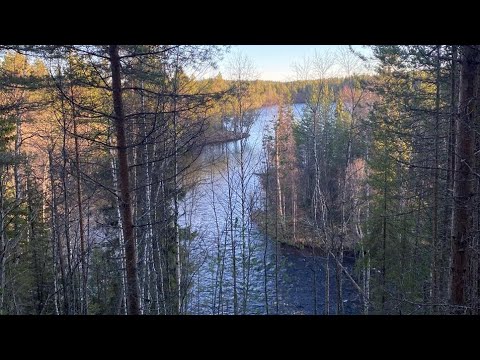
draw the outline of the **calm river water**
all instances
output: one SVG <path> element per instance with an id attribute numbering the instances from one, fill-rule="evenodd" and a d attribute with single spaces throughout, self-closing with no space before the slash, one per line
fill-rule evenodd
<path id="1" fill-rule="evenodd" d="M 271 126 L 277 113 L 278 107 L 265 107 L 260 109 L 250 131 L 250 135 L 244 142 L 243 171 L 243 192 L 241 175 L 240 141 L 206 147 L 191 169 L 191 177 L 197 185 L 187 195 L 182 204 L 182 225 L 189 225 L 198 235 L 189 245 L 189 255 L 194 274 L 187 279 L 191 286 L 187 302 L 188 314 L 233 314 L 235 299 L 234 282 L 236 282 L 237 314 L 325 314 L 325 270 L 326 258 L 318 255 L 314 256 L 311 252 L 277 244 L 265 236 L 247 216 L 242 217 L 242 202 L 244 215 L 251 209 L 261 209 L 264 203 L 263 190 L 257 174 L 263 172 L 264 165 L 263 138 L 271 132 Z M 346 314 L 355 314 L 361 311 L 360 297 L 347 278 L 343 280 L 343 301 Z M 330 259 L 330 314 L 335 314 L 337 307 L 334 260 Z M 300 117 L 303 109 L 303 104 L 294 104 L 293 109 L 294 117 Z M 346 256 L 344 265 L 351 269 L 354 261 Z"/>

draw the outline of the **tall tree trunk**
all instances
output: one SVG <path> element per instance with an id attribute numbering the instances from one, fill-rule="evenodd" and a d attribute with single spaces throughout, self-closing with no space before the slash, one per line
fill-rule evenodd
<path id="1" fill-rule="evenodd" d="M 128 163 L 125 124 L 125 120 L 123 108 L 120 61 L 118 50 L 118 45 L 109 45 L 110 64 L 112 75 L 112 97 L 115 114 L 115 123 L 117 146 L 117 154 L 119 166 L 118 186 L 120 195 L 123 235 L 124 236 L 127 280 L 127 306 L 129 315 L 140 315 L 139 298 L 139 293 L 137 271 L 137 258 L 133 227 L 132 209 L 131 202 L 129 184 L 129 168 Z"/>
<path id="2" fill-rule="evenodd" d="M 124 265 L 125 251 L 124 245 L 123 231 L 123 227 L 121 219 L 121 208 L 120 199 L 116 196 L 116 213 L 118 221 L 118 235 L 120 258 L 121 280 L 121 292 L 119 295 L 117 312 L 115 313 L 118 314 L 122 313 L 125 315 L 127 314 L 127 310 L 126 305 L 127 301 L 126 286 L 126 270 Z M 117 165 L 115 159 L 115 151 L 111 147 L 110 154 L 110 163 L 112 178 L 113 187 L 117 189 L 118 183 L 118 172 Z M 109 136 L 109 145 L 112 145 L 112 140 Z"/>
<path id="3" fill-rule="evenodd" d="M 439 166 L 439 143 L 440 103 L 440 45 L 437 46 L 436 69 L 436 90 L 435 113 L 435 129 L 434 152 L 434 172 L 433 195 L 433 211 L 432 234 L 432 246 L 433 250 L 432 271 L 432 299 L 433 305 L 432 310 L 433 314 L 437 312 L 437 306 L 439 298 L 439 275 L 441 263 L 439 261 L 440 245 L 438 241 L 438 200 Z"/>
<path id="4" fill-rule="evenodd" d="M 181 254 L 180 237 L 178 225 L 179 209 L 178 203 L 179 201 L 178 195 L 179 191 L 178 186 L 178 174 L 179 170 L 178 165 L 178 133 L 177 125 L 178 121 L 177 104 L 178 80 L 178 51 L 177 53 L 177 67 L 175 71 L 174 92 L 173 117 L 173 129 L 172 129 L 174 153 L 173 154 L 173 165 L 174 175 L 172 180 L 173 182 L 173 188 L 174 194 L 173 198 L 174 206 L 173 223 L 175 246 L 174 245 L 175 253 L 175 284 L 174 288 L 175 294 L 175 298 L 176 314 L 181 314 L 182 300 L 181 291 L 182 287 L 181 276 Z"/>
<path id="5" fill-rule="evenodd" d="M 279 271 L 279 265 L 278 261 L 279 257 L 279 244 L 278 227 L 279 223 L 278 220 L 279 212 L 281 217 L 283 217 L 281 211 L 281 197 L 282 199 L 281 190 L 279 176 L 279 165 L 280 167 L 278 152 L 278 121 L 275 128 L 275 145 L 275 167 L 276 189 L 276 195 L 275 218 L 275 285 L 276 307 L 276 314 L 279 315 L 279 283 L 278 279 Z"/>
<path id="6" fill-rule="evenodd" d="M 283 205 L 282 207 L 283 201 L 282 190 L 281 186 L 280 175 L 280 161 L 279 148 L 278 131 L 279 123 L 277 122 L 275 130 L 275 166 L 276 172 L 277 202 L 277 206 L 279 215 L 281 219 L 282 229 L 283 231 L 284 218 Z M 280 122 L 280 117 L 279 120 Z"/>
<path id="7" fill-rule="evenodd" d="M 67 253 L 67 282 L 66 280 L 67 291 L 69 295 L 69 299 L 68 303 L 69 307 L 67 314 L 76 314 L 75 292 L 74 283 L 74 269 L 72 265 L 72 255 L 70 232 L 70 215 L 68 191 L 68 178 L 67 165 L 68 161 L 67 148 L 67 124 L 66 113 L 64 109 L 64 103 L 62 98 L 63 133 L 62 140 L 62 166 L 61 175 L 63 190 L 63 216 L 64 226 L 65 242 Z"/>
<path id="8" fill-rule="evenodd" d="M 233 291 L 233 295 L 234 315 L 238 315 L 238 300 L 237 281 L 236 240 L 234 234 L 234 229 L 237 225 L 237 219 L 235 219 L 235 226 L 234 223 L 234 215 L 233 200 L 234 192 L 233 185 L 231 182 L 231 174 L 230 163 L 228 153 L 226 159 L 227 184 L 228 186 L 228 215 L 230 238 L 231 243 L 232 263 L 232 269 Z"/>
<path id="9" fill-rule="evenodd" d="M 450 114 L 448 134 L 447 153 L 447 165 L 446 184 L 444 203 L 443 232 L 442 250 L 441 254 L 442 258 L 442 270 L 440 276 L 440 287 L 439 295 L 442 302 L 450 298 L 449 265 L 451 261 L 450 257 L 451 253 L 450 240 L 453 228 L 452 223 L 452 205 L 454 185 L 455 157 L 455 131 L 457 108 L 457 46 L 453 44 L 452 49 L 451 71 L 450 74 L 451 79 L 450 94 Z"/>
<path id="10" fill-rule="evenodd" d="M 60 315 L 59 297 L 58 293 L 59 291 L 58 287 L 57 270 L 57 256 L 56 247 L 57 239 L 56 212 L 56 200 L 54 192 L 54 188 L 51 159 L 52 155 L 51 153 L 53 150 L 48 149 L 48 162 L 45 167 L 45 171 L 44 186 L 45 187 L 44 194 L 44 204 L 48 203 L 47 202 L 48 194 L 48 185 L 52 186 L 51 187 L 50 192 L 51 196 L 50 203 L 50 223 L 51 229 L 50 233 L 52 261 L 53 292 L 54 302 L 55 315 Z M 47 217 L 44 213 L 44 219 Z"/>
<path id="11" fill-rule="evenodd" d="M 59 226 L 57 223 L 57 199 L 56 195 L 54 178 L 53 155 L 53 146 L 52 149 L 48 151 L 51 192 L 51 213 L 52 235 L 52 246 L 55 250 L 53 260 L 56 265 L 55 254 L 58 260 L 60 268 L 62 288 L 63 298 L 63 314 L 68 316 L 70 307 L 69 302 L 69 297 L 65 267 L 65 261 L 63 256 L 63 252 Z M 56 270 L 54 275 L 56 276 Z"/>
<path id="12" fill-rule="evenodd" d="M 386 300 L 385 296 L 386 292 L 386 252 L 387 230 L 387 173 L 385 169 L 384 173 L 383 206 L 383 213 L 382 218 L 383 216 L 382 235 L 382 258 L 381 281 L 381 305 L 382 313 L 385 313 L 385 306 Z"/>
<path id="13" fill-rule="evenodd" d="M 361 238 L 362 243 L 362 247 L 361 251 L 364 259 L 363 263 L 364 263 L 363 273 L 364 275 L 364 303 L 363 301 L 364 309 L 364 315 L 368 315 L 369 310 L 370 294 L 370 253 L 368 247 L 364 251 L 363 246 L 364 243 L 363 238 L 363 234 L 361 231 L 361 226 L 359 226 L 360 232 L 362 234 Z M 367 181 L 366 186 L 366 197 L 367 201 L 366 208 L 366 214 L 365 221 L 368 222 L 370 217 L 370 185 Z M 369 159 L 369 153 L 370 143 L 366 148 L 366 152 L 365 159 L 368 165 Z M 368 179 L 370 174 L 369 166 L 367 165 L 365 171 L 366 178 Z M 358 220 L 360 224 L 360 214 Z"/>
<path id="14" fill-rule="evenodd" d="M 5 234 L 5 222 L 4 199 L 4 186 L 3 176 L 4 178 L 3 169 L 3 165 L 0 169 L 0 314 L 4 314 L 4 306 L 6 278 L 5 274 L 6 254 L 6 248 L 7 240 Z"/>
<path id="15" fill-rule="evenodd" d="M 264 285 L 265 307 L 266 315 L 270 314 L 269 313 L 268 288 L 268 274 L 267 261 L 268 239 L 268 207 L 269 185 L 269 162 L 268 153 L 266 150 L 265 157 L 265 165 L 266 163 L 265 171 L 265 183 L 264 216 L 265 222 L 264 227 L 265 225 L 264 234 L 264 251 L 263 255 L 264 277 Z"/>
<path id="16" fill-rule="evenodd" d="M 81 252 L 80 257 L 81 270 L 82 282 L 82 314 L 87 314 L 88 310 L 87 287 L 87 256 L 85 242 L 84 226 L 83 209 L 80 174 L 81 174 L 80 164 L 79 143 L 77 135 L 77 119 L 72 108 L 73 121 L 73 125 L 75 148 L 75 156 L 76 174 L 77 200 L 79 219 L 80 247 Z M 73 99 L 73 93 L 72 96 Z"/>
<path id="17" fill-rule="evenodd" d="M 472 168 L 474 160 L 474 136 L 473 127 L 475 119 L 475 109 L 477 101 L 475 90 L 475 85 L 479 67 L 479 46 L 466 45 L 461 47 L 461 68 L 459 102 L 459 116 L 456 129 L 457 142 L 455 151 L 458 158 L 455 169 L 454 202 L 454 209 L 452 243 L 452 259 L 451 300 L 452 305 L 461 306 L 466 306 L 466 292 L 468 255 L 468 247 L 472 239 L 473 220 L 472 216 L 473 206 L 473 179 Z M 462 311 L 457 308 L 454 312 Z"/>

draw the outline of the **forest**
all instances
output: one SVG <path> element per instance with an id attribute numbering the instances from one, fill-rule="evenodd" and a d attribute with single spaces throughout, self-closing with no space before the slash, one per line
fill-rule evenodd
<path id="1" fill-rule="evenodd" d="M 479 315 L 480 309 L 480 45 L 368 45 L 368 55 L 344 45 L 336 52 L 317 53 L 291 65 L 296 77 L 288 81 L 261 80 L 250 57 L 221 45 L 0 45 L 0 315 L 277 315 L 281 314 L 340 315 Z M 228 62 L 225 74 L 217 65 Z"/>

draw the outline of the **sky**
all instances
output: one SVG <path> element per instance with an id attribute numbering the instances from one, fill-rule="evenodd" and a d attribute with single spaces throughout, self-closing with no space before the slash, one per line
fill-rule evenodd
<path id="1" fill-rule="evenodd" d="M 348 47 L 348 45 L 233 45 L 230 51 L 220 63 L 217 72 L 220 71 L 224 78 L 228 78 L 228 63 L 231 56 L 236 53 L 240 52 L 248 57 L 253 63 L 255 69 L 261 80 L 273 80 L 278 81 L 295 80 L 296 76 L 292 66 L 294 62 L 298 63 L 303 61 L 304 57 L 312 57 L 315 53 L 322 54 L 326 52 L 335 52 L 341 47 Z M 364 54 L 370 54 L 370 50 L 359 45 L 353 45 L 354 49 Z"/>

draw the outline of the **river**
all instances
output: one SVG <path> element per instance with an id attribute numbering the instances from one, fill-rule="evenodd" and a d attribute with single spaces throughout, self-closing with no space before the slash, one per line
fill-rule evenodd
<path id="1" fill-rule="evenodd" d="M 189 178 L 195 185 L 185 197 L 181 205 L 181 225 L 190 227 L 196 234 L 195 239 L 186 243 L 190 275 L 182 280 L 189 283 L 189 294 L 185 301 L 187 314 L 309 314 L 325 314 L 326 257 L 314 255 L 310 251 L 297 249 L 277 243 L 265 236 L 248 217 L 249 210 L 261 209 L 264 203 L 263 191 L 258 174 L 264 171 L 264 155 L 262 143 L 265 135 L 271 134 L 271 126 L 279 108 L 275 106 L 260 109 L 250 131 L 250 136 L 244 140 L 243 157 L 240 156 L 240 141 L 217 145 L 206 146 L 191 168 Z M 343 279 L 343 301 L 345 314 L 356 314 L 361 312 L 361 297 L 348 279 Z M 330 281 L 329 314 L 337 314 L 337 298 L 334 261 L 330 259 Z M 293 111 L 295 118 L 301 116 L 303 104 L 294 104 Z M 351 270 L 353 266 L 353 259 L 345 257 L 344 266 Z"/>

